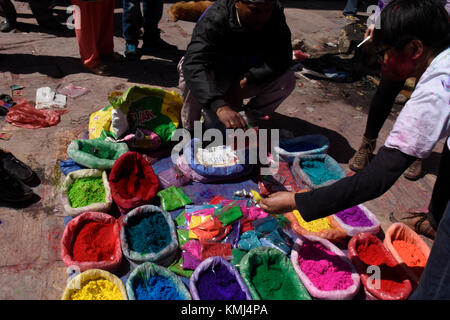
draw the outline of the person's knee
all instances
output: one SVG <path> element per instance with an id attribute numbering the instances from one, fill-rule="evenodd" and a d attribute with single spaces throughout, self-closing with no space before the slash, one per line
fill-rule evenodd
<path id="1" fill-rule="evenodd" d="M 282 83 L 283 83 L 283 87 L 282 88 L 285 93 L 286 96 L 290 95 L 293 90 L 294 90 L 296 83 L 296 78 L 294 73 L 292 70 L 287 70 L 283 76 L 283 80 Z"/>

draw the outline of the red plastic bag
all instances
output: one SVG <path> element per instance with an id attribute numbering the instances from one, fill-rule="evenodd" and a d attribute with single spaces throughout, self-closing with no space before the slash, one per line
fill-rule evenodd
<path id="1" fill-rule="evenodd" d="M 369 233 L 359 233 L 352 237 L 348 244 L 348 255 L 353 264 L 360 275 L 362 283 L 368 293 L 378 299 L 385 300 L 406 300 L 412 291 L 412 285 L 403 269 L 394 257 L 377 237 Z M 377 274 L 379 277 L 377 280 Z"/>
<path id="2" fill-rule="evenodd" d="M 125 153 L 115 161 L 109 176 L 109 182 L 112 196 L 119 209 L 122 214 L 128 213 L 129 211 L 142 205 L 150 203 L 154 198 L 159 187 L 159 181 L 151 166 L 140 153 L 130 151 Z"/>
<path id="3" fill-rule="evenodd" d="M 20 103 L 10 108 L 6 116 L 6 121 L 17 127 L 33 129 L 48 127 L 56 125 L 60 122 L 60 116 L 69 110 L 39 110 L 30 104 L 26 100 L 22 100 Z"/>
<path id="4" fill-rule="evenodd" d="M 213 217 L 212 219 L 209 219 L 197 226 L 191 229 L 198 237 L 200 241 L 212 240 L 213 241 L 220 241 L 231 231 L 232 227 L 231 225 L 225 226 L 221 223 L 217 217 Z"/>
<path id="5" fill-rule="evenodd" d="M 227 260 L 233 260 L 232 247 L 231 243 L 221 243 L 205 241 L 201 243 L 202 248 L 201 251 L 201 257 L 202 261 L 210 257 L 216 256 L 220 256 Z"/>

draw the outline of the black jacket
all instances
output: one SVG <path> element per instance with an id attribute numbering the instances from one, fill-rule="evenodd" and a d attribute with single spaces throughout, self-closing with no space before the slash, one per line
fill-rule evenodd
<path id="1" fill-rule="evenodd" d="M 286 21 L 281 4 L 277 0 L 272 16 L 265 26 L 263 30 L 257 32 L 246 29 L 238 23 L 236 10 L 234 6 L 234 0 L 217 0 L 207 10 L 199 20 L 194 28 L 191 41 L 187 48 L 182 69 L 187 86 L 203 108 L 215 111 L 220 107 L 227 104 L 224 100 L 224 91 L 219 89 L 211 74 L 212 70 L 216 78 L 224 76 L 237 80 L 245 75 L 248 79 L 248 83 L 260 83 L 266 80 L 270 80 L 284 73 L 292 63 L 292 56 L 291 33 Z"/>

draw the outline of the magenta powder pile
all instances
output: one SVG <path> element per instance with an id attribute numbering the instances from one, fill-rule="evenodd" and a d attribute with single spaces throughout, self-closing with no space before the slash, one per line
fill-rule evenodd
<path id="1" fill-rule="evenodd" d="M 353 284 L 351 266 L 343 261 L 340 257 L 328 249 L 320 243 L 305 240 L 298 253 L 298 261 L 300 268 L 314 285 L 317 289 L 324 291 L 345 290 Z"/>
<path id="2" fill-rule="evenodd" d="M 339 212 L 335 214 L 338 218 L 342 220 L 345 224 L 354 227 L 365 227 L 372 226 L 373 224 L 371 220 L 367 217 L 363 210 L 358 207 L 359 206 L 356 206 L 349 208 Z"/>

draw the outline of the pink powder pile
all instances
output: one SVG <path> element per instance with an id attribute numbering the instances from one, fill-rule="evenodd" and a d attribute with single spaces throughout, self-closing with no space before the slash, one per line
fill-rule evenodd
<path id="1" fill-rule="evenodd" d="M 352 271 L 351 266 L 345 262 L 337 255 L 318 242 L 313 242 L 305 240 L 298 253 L 299 257 L 298 260 L 300 268 L 307 276 L 314 285 L 320 290 L 324 291 L 345 290 L 353 284 L 353 281 L 351 277 Z"/>

